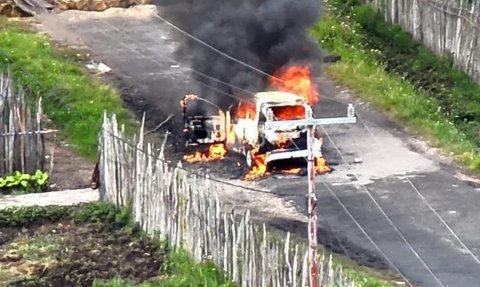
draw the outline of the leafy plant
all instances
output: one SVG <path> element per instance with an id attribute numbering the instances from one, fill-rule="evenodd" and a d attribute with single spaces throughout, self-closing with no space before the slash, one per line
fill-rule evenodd
<path id="1" fill-rule="evenodd" d="M 40 170 L 38 170 L 32 175 L 28 174 L 24 174 L 18 171 L 4 177 L 0 177 L 0 191 L 3 193 L 10 193 L 14 192 L 25 193 L 30 193 L 43 192 L 47 190 L 48 186 L 49 177 L 47 173 Z"/>

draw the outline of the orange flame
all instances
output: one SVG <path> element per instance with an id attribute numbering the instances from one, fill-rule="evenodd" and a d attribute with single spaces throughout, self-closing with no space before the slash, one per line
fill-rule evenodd
<path id="1" fill-rule="evenodd" d="M 315 169 L 317 174 L 324 174 L 331 171 L 331 169 L 326 163 L 325 159 L 322 157 L 316 157 L 315 160 Z"/>
<path id="2" fill-rule="evenodd" d="M 274 77 L 270 78 L 270 85 L 282 91 L 294 93 L 302 97 L 307 100 L 310 105 L 314 105 L 318 103 L 319 97 L 317 90 L 317 86 L 313 80 L 310 68 L 307 66 L 303 66 L 295 65 L 289 67 L 285 69 L 281 69 L 274 74 Z"/>
<path id="3" fill-rule="evenodd" d="M 275 145 L 280 149 L 282 149 L 286 148 L 288 143 L 290 142 L 290 138 L 285 134 L 280 133 L 276 135 L 278 136 L 277 137 L 275 141 Z"/>
<path id="4" fill-rule="evenodd" d="M 255 148 L 250 151 L 252 158 L 252 166 L 250 170 L 245 176 L 245 180 L 251 181 L 252 180 L 260 178 L 267 175 L 267 173 L 266 154 L 260 154 L 258 150 L 258 148 Z"/>
<path id="5" fill-rule="evenodd" d="M 239 102 L 235 115 L 236 118 L 250 119 L 254 119 L 256 115 L 256 108 L 254 104 L 249 102 Z"/>
<path id="6" fill-rule="evenodd" d="M 324 174 L 331 171 L 331 169 L 326 163 L 324 158 L 322 157 L 319 157 L 315 158 L 315 170 L 316 174 Z M 303 172 L 302 168 L 292 168 L 288 169 L 285 169 L 281 171 L 283 174 L 292 175 L 297 175 Z"/>
<path id="7" fill-rule="evenodd" d="M 293 175 L 297 175 L 301 173 L 302 171 L 302 169 L 300 168 L 292 168 L 290 169 L 282 170 L 283 175 L 284 174 Z"/>
<path id="8" fill-rule="evenodd" d="M 266 154 L 258 154 L 258 149 L 255 149 L 251 151 L 252 153 L 252 167 L 245 177 L 245 180 L 250 181 L 264 177 L 269 175 L 269 172 L 267 172 L 266 158 Z M 324 174 L 331 171 L 331 169 L 326 163 L 325 159 L 322 157 L 316 157 L 315 160 L 315 170 L 316 174 Z M 280 171 L 282 174 L 289 175 L 296 175 L 301 174 L 304 170 L 301 168 L 291 168 L 289 169 L 284 169 Z"/>
<path id="9" fill-rule="evenodd" d="M 236 139 L 235 127 L 232 123 L 230 126 L 230 129 L 228 135 L 228 142 L 230 143 L 234 143 Z"/>
<path id="10" fill-rule="evenodd" d="M 273 113 L 277 120 L 291 120 L 304 119 L 305 117 L 305 109 L 302 105 L 298 105 L 296 106 L 283 106 L 273 107 L 271 108 Z"/>
<path id="11" fill-rule="evenodd" d="M 224 144 L 222 143 L 217 143 L 209 145 L 209 150 L 203 152 L 197 151 L 194 153 L 186 155 L 182 158 L 186 161 L 191 163 L 198 162 L 204 162 L 216 160 L 220 160 L 224 158 L 227 152 L 227 150 Z"/>

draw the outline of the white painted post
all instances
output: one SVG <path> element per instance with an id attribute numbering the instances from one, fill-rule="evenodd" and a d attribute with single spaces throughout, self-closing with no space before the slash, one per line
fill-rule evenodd
<path id="1" fill-rule="evenodd" d="M 309 250 L 308 254 L 309 266 L 309 287 L 318 287 L 318 277 L 317 250 L 317 218 L 316 209 L 317 201 L 315 191 L 315 159 L 313 154 L 314 132 L 315 127 L 313 123 L 308 125 L 307 130 L 307 139 L 308 159 L 307 157 L 308 164 L 307 169 L 308 167 L 308 238 Z M 311 116 L 306 112 L 306 121 Z"/>
<path id="2" fill-rule="evenodd" d="M 314 119 L 313 117 L 311 108 L 306 107 L 305 120 L 275 121 L 266 120 L 265 126 L 266 128 L 277 129 L 287 126 L 296 125 L 300 126 L 305 125 L 307 126 L 307 151 L 308 187 L 308 257 L 309 287 L 318 287 L 318 274 L 317 249 L 317 214 L 316 209 L 317 201 L 315 187 L 315 177 L 316 171 L 315 164 L 315 160 L 313 152 L 313 148 L 315 137 L 314 129 L 318 125 L 328 125 L 337 124 L 356 123 L 356 119 L 353 105 L 348 103 L 347 112 L 347 117 L 324 118 Z"/>

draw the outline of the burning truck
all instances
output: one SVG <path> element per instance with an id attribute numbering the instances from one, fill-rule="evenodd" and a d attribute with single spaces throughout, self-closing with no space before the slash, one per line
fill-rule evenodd
<path id="1" fill-rule="evenodd" d="M 331 124 L 352 123 L 356 122 L 352 105 L 348 106 L 347 117 L 314 119 L 311 104 L 318 102 L 318 96 L 316 90 L 310 79 L 298 71 L 287 70 L 281 78 L 272 78 L 271 85 L 276 90 L 257 92 L 250 100 L 240 101 L 230 106 L 227 110 L 223 110 L 211 102 L 196 95 L 186 95 L 181 102 L 184 115 L 184 128 L 185 142 L 187 146 L 198 145 L 208 145 L 208 151 L 186 155 L 184 159 L 189 162 L 214 160 L 223 159 L 229 150 L 243 155 L 250 170 L 245 179 L 250 180 L 260 177 L 268 173 L 272 162 L 307 158 L 308 154 L 307 143 L 307 124 Z M 322 155 L 322 138 L 315 133 L 312 147 L 317 173 L 324 173 L 330 171 Z M 203 101 L 217 108 L 217 113 L 213 115 L 191 115 L 187 113 L 189 103 L 193 101 Z M 288 173 L 298 173 L 300 169 L 287 170 Z M 290 74 L 286 78 L 285 74 Z"/>

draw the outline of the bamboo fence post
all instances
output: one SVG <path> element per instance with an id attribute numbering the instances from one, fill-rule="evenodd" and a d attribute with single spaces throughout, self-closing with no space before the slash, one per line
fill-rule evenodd
<path id="1" fill-rule="evenodd" d="M 260 228 L 251 223 L 249 210 L 241 214 L 232 211 L 227 213 L 220 203 L 217 191 L 226 187 L 213 182 L 209 179 L 186 174 L 180 163 L 175 169 L 165 163 L 162 148 L 157 155 L 153 155 L 154 147 L 149 144 L 144 145 L 142 133 L 132 141 L 125 139 L 124 132 L 120 131 L 115 117 L 108 117 L 104 115 L 100 143 L 101 199 L 116 204 L 120 207 L 129 204 L 137 222 L 149 236 L 168 241 L 173 248 L 183 248 L 192 255 L 196 261 L 210 260 L 215 263 L 241 287 L 273 286 L 307 286 L 307 245 L 294 244 L 292 253 L 291 235 L 287 233 L 276 236 L 270 235 L 264 224 Z M 341 269 L 333 270 L 330 257 L 327 263 L 322 259 L 319 263 L 319 268 L 324 268 L 329 275 L 321 277 L 340 287 L 351 286 L 351 281 L 343 275 Z"/>

